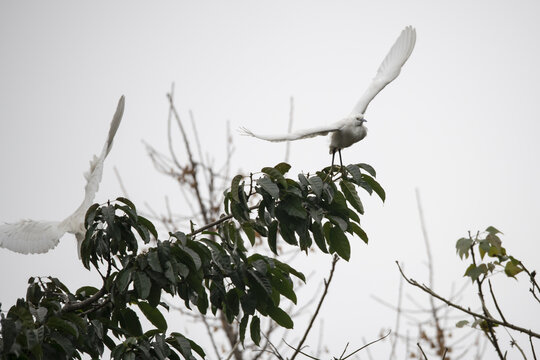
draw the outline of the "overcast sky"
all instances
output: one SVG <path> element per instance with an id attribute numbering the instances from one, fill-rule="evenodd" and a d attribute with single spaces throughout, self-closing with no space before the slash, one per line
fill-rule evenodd
<path id="1" fill-rule="evenodd" d="M 421 281 L 428 281 L 414 189 L 420 190 L 435 263 L 435 285 L 438 292 L 449 295 L 452 282 L 460 285 L 466 265 L 455 258 L 455 240 L 492 224 L 504 232 L 503 243 L 509 252 L 534 268 L 539 268 L 538 224 L 540 211 L 539 126 L 540 80 L 540 4 L 536 1 L 211 1 L 138 1 L 1 1 L 0 8 L 0 161 L 2 168 L 0 195 L 0 221 L 11 222 L 22 218 L 60 220 L 72 213 L 83 199 L 84 177 L 91 156 L 101 150 L 119 96 L 126 94 L 126 110 L 111 153 L 107 159 L 97 203 L 123 195 L 112 168 L 119 169 L 132 200 L 142 208 L 145 201 L 160 211 L 164 208 L 163 197 L 168 195 L 176 212 L 188 213 L 175 184 L 155 172 L 140 140 L 144 140 L 166 151 L 167 92 L 175 81 L 175 98 L 182 116 L 187 120 L 187 110 L 193 110 L 204 150 L 218 165 L 224 161 L 226 121 L 235 129 L 242 125 L 260 133 L 286 131 L 290 96 L 295 96 L 295 129 L 325 124 L 347 115 L 373 76 L 390 47 L 406 24 L 417 28 L 417 46 L 398 79 L 379 94 L 367 111 L 369 134 L 361 143 L 343 151 L 344 163 L 365 162 L 374 166 L 387 193 L 387 203 L 365 197 L 366 211 L 362 224 L 370 237 L 369 247 L 354 239 L 351 263 L 341 262 L 324 309 L 325 342 L 335 355 L 350 341 L 351 348 L 377 336 L 379 328 L 393 326 L 394 314 L 370 298 L 372 294 L 394 302 L 400 279 L 393 261 L 402 261 L 409 275 Z M 66 235 L 56 249 L 44 255 L 23 256 L 0 248 L 0 301 L 4 310 L 25 294 L 26 282 L 30 275 L 55 275 L 74 289 L 89 282 L 99 285 L 97 274 L 86 272 L 77 260 L 74 236 Z M 236 135 L 232 169 L 254 172 L 283 160 L 285 146 Z M 316 138 L 291 144 L 291 174 L 318 170 L 330 163 L 326 138 Z M 526 295 L 525 277 L 519 287 L 515 281 L 498 281 L 500 294 L 521 290 L 524 296 L 507 296 L 503 302 L 512 318 L 526 327 L 536 325 L 540 315 Z M 313 263 L 318 264 L 312 287 L 327 274 L 331 258 L 313 255 L 299 261 L 298 267 L 309 273 Z M 422 296 L 413 289 L 405 288 L 412 296 Z M 300 321 L 295 330 L 299 335 L 304 327 Z M 389 346 L 377 345 L 387 355 Z M 316 346 L 315 334 L 308 343 Z"/>

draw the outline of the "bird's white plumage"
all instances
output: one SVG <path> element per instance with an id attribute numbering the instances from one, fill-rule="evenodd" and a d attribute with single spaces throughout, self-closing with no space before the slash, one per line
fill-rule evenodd
<path id="1" fill-rule="evenodd" d="M 273 142 L 290 141 L 325 135 L 332 133 L 330 144 L 330 152 L 333 153 L 351 145 L 363 139 L 367 134 L 367 128 L 363 125 L 365 112 L 369 104 L 378 93 L 398 76 L 402 67 L 411 54 L 414 48 L 416 40 L 416 33 L 413 27 L 407 26 L 401 33 L 379 67 L 376 75 L 367 89 L 357 102 L 352 111 L 347 117 L 343 119 L 328 125 L 295 131 L 287 134 L 275 135 L 262 135 L 254 133 L 250 130 L 245 128 L 240 129 L 242 134 Z"/>
<path id="2" fill-rule="evenodd" d="M 85 195 L 81 204 L 74 213 L 69 216 L 61 222 L 26 220 L 22 220 L 16 223 L 11 223 L 0 225 L 0 246 L 15 252 L 26 254 L 33 253 L 44 253 L 55 247 L 63 235 L 68 232 L 76 235 L 79 250 L 85 233 L 84 224 L 84 216 L 88 208 L 92 204 L 102 178 L 104 160 L 110 151 L 112 147 L 113 140 L 123 115 L 125 100 L 123 95 L 118 102 L 116 111 L 111 122 L 108 136 L 99 157 L 95 156 L 90 163 L 90 170 L 83 175 L 87 181 L 85 188 Z"/>

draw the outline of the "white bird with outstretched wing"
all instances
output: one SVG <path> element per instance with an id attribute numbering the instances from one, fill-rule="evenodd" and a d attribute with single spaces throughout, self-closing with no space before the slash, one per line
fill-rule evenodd
<path id="1" fill-rule="evenodd" d="M 275 142 L 290 141 L 325 135 L 332 133 L 330 141 L 330 152 L 332 155 L 332 165 L 334 158 L 335 152 L 339 152 L 341 160 L 341 149 L 348 147 L 364 138 L 367 134 L 367 127 L 364 126 L 365 119 L 364 115 L 369 104 L 379 92 L 399 75 L 402 67 L 410 56 L 414 48 L 416 40 L 416 32 L 413 27 L 407 26 L 402 32 L 386 56 L 379 68 L 376 75 L 367 89 L 358 101 L 349 115 L 343 119 L 328 125 L 295 131 L 284 135 L 264 135 L 256 134 L 245 128 L 241 128 L 242 135 L 249 135 L 264 140 Z"/>
<path id="2" fill-rule="evenodd" d="M 60 239 L 66 232 L 74 234 L 77 240 L 79 253 L 81 244 L 85 237 L 84 218 L 86 211 L 92 204 L 102 178 L 103 168 L 104 161 L 112 147 L 114 137 L 119 126 L 123 115 L 125 100 L 123 95 L 118 102 L 116 111 L 111 122 L 107 139 L 99 157 L 94 156 L 90 163 L 90 170 L 83 175 L 87 182 L 85 188 L 85 196 L 83 201 L 75 212 L 62 221 L 46 221 L 22 220 L 16 223 L 7 223 L 0 226 L 0 247 L 8 249 L 12 251 L 24 254 L 37 253 L 44 253 L 57 246 Z"/>

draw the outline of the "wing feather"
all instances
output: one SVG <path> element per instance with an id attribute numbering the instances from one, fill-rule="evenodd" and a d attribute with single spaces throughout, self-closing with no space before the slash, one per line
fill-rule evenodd
<path id="1" fill-rule="evenodd" d="M 22 220 L 16 223 L 11 223 L 0 225 L 0 247 L 8 249 L 12 251 L 24 254 L 37 253 L 44 253 L 56 247 L 61 237 L 65 234 L 66 230 L 61 226 L 59 222 L 27 220 Z"/>
<path id="2" fill-rule="evenodd" d="M 79 233 L 84 232 L 84 216 L 87 210 L 92 204 L 99 187 L 102 178 L 104 161 L 111 149 L 114 137 L 122 119 L 125 103 L 125 99 L 123 95 L 119 101 L 114 115 L 110 125 L 109 133 L 101 153 L 99 157 L 94 156 L 93 160 L 90 163 L 90 168 L 88 172 L 84 174 L 87 181 L 85 188 L 85 196 L 81 204 L 74 213 L 61 222 L 66 227 L 68 231 L 77 235 Z"/>
<path id="3" fill-rule="evenodd" d="M 328 134 L 328 133 L 340 130 L 343 125 L 341 120 L 330 125 L 300 130 L 295 131 L 287 134 L 275 135 L 262 135 L 253 133 L 252 131 L 246 128 L 240 128 L 240 132 L 242 135 L 256 137 L 256 138 L 268 141 L 275 142 L 291 141 L 319 136 L 323 136 Z"/>
<path id="4" fill-rule="evenodd" d="M 416 30 L 411 26 L 407 26 L 401 33 L 400 35 L 381 64 L 376 75 L 367 89 L 351 111 L 350 116 L 354 116 L 360 114 L 364 114 L 369 104 L 372 100 L 382 89 L 396 78 L 400 73 L 402 67 L 408 59 L 414 48 L 416 40 Z"/>

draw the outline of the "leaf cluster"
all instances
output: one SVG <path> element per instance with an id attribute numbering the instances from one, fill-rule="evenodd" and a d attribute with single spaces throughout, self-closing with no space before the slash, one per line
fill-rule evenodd
<path id="1" fill-rule="evenodd" d="M 225 211 L 237 220 L 253 245 L 255 240 L 254 232 L 267 238 L 269 248 L 278 255 L 278 233 L 287 244 L 300 247 L 300 249 L 307 252 L 314 242 L 323 253 L 335 253 L 345 260 L 350 260 L 351 248 L 347 234 L 359 236 L 366 244 L 369 238 L 360 225 L 360 215 L 364 215 L 364 208 L 358 193 L 358 187 L 371 194 L 376 193 L 384 202 L 385 192 L 375 179 L 375 170 L 367 164 L 353 164 L 343 167 L 336 178 L 331 178 L 330 167 L 313 175 L 298 174 L 298 181 L 284 177 L 291 166 L 283 162 L 273 167 L 266 167 L 261 170 L 261 176 L 255 179 L 251 175 L 248 182 L 240 175 L 233 178 L 230 191 L 225 192 Z M 256 216 L 251 215 L 249 201 L 255 195 L 258 200 Z"/>
<path id="2" fill-rule="evenodd" d="M 479 253 L 481 261 L 478 262 L 474 259 L 465 272 L 464 276 L 470 277 L 473 282 L 480 279 L 481 277 L 485 278 L 489 274 L 493 273 L 498 269 L 503 271 L 509 277 L 515 278 L 515 276 L 524 270 L 521 261 L 512 256 L 507 254 L 506 250 L 502 245 L 502 241 L 499 235 L 503 234 L 493 226 L 489 226 L 483 233 L 477 233 L 474 237 L 460 238 L 456 244 L 456 251 L 461 259 L 466 259 L 473 256 L 475 250 Z M 491 261 L 484 261 L 484 259 L 489 260 Z"/>

